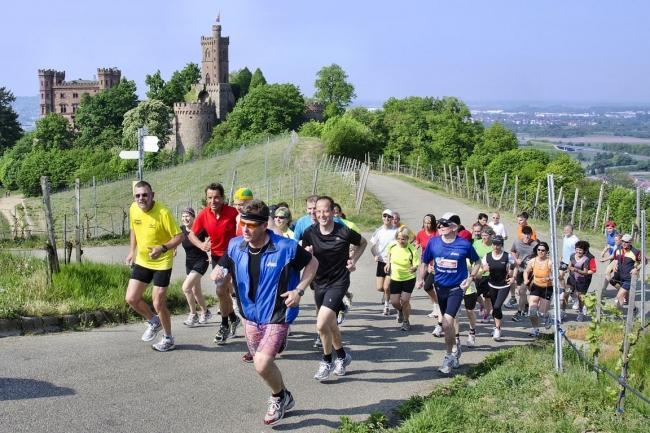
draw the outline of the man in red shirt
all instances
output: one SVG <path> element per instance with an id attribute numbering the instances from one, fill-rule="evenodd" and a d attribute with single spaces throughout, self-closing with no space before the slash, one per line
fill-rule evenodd
<path id="1" fill-rule="evenodd" d="M 221 257 L 225 254 L 230 239 L 235 237 L 238 213 L 236 209 L 225 204 L 224 199 L 224 187 L 218 183 L 212 183 L 205 188 L 206 200 L 206 207 L 199 212 L 188 237 L 194 245 L 211 254 L 213 268 L 217 265 Z M 221 313 L 222 323 L 215 337 L 215 343 L 221 345 L 225 344 L 228 337 L 234 336 L 237 328 L 241 321 L 234 311 L 233 303 L 230 295 L 231 291 L 230 284 L 224 284 L 223 280 L 218 280 L 216 284 L 216 293 L 219 300 L 219 306 Z M 204 242 L 200 241 L 197 235 L 204 229 L 208 236 Z"/>

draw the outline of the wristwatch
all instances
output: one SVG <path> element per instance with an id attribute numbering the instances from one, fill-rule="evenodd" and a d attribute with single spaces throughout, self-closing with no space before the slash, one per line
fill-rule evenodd
<path id="1" fill-rule="evenodd" d="M 301 296 L 303 296 L 305 292 L 304 289 L 302 289 L 298 291 L 299 296 L 303 297 Z"/>
<path id="2" fill-rule="evenodd" d="M 168 251 L 168 247 L 164 244 L 162 246 L 161 244 L 162 252 L 164 253 Z"/>

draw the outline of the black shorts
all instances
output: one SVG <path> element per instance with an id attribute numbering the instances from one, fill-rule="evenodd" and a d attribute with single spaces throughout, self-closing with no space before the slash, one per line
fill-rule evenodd
<path id="1" fill-rule="evenodd" d="M 221 259 L 222 256 L 219 256 L 211 255 L 211 263 L 212 269 L 214 269 Z"/>
<path id="2" fill-rule="evenodd" d="M 435 287 L 434 280 L 434 275 L 433 273 L 429 273 L 427 272 L 424 282 L 424 291 L 427 292 L 433 291 Z"/>
<path id="3" fill-rule="evenodd" d="M 485 297 L 489 297 L 490 289 L 490 287 L 488 283 L 489 280 L 487 276 L 486 276 L 479 278 L 481 279 L 475 282 L 475 283 L 477 290 L 477 294 Z M 467 308 L 467 303 L 466 306 Z"/>
<path id="4" fill-rule="evenodd" d="M 476 306 L 478 297 L 478 294 L 479 293 L 475 292 L 470 294 L 465 294 L 463 298 L 464 299 L 464 303 L 466 310 L 474 310 Z M 488 289 L 489 291 L 489 287 L 488 285 Z"/>
<path id="5" fill-rule="evenodd" d="M 536 296 L 541 297 L 548 301 L 552 299 L 553 292 L 553 288 L 552 286 L 546 287 L 541 287 L 534 284 L 531 284 L 530 289 L 530 295 L 532 296 Z"/>
<path id="6" fill-rule="evenodd" d="M 380 277 L 383 278 L 388 276 L 385 270 L 386 263 L 384 262 L 379 261 L 377 262 L 376 277 Z"/>
<path id="7" fill-rule="evenodd" d="M 457 286 L 453 287 L 437 287 L 436 289 L 441 313 L 456 317 L 457 314 L 464 296 L 464 290 Z"/>
<path id="8" fill-rule="evenodd" d="M 203 258 L 192 262 L 186 262 L 186 274 L 189 275 L 193 270 L 201 275 L 204 275 L 208 268 L 209 264 L 207 258 Z"/>
<path id="9" fill-rule="evenodd" d="M 332 310 L 337 314 L 343 307 L 343 299 L 349 288 L 349 284 L 335 282 L 330 284 L 325 285 L 312 282 L 311 287 L 314 291 L 314 297 L 315 303 L 318 309 L 324 306 Z"/>
<path id="10" fill-rule="evenodd" d="M 619 272 L 615 272 L 610 280 L 610 284 L 614 286 L 617 284 L 620 284 L 620 287 L 624 289 L 629 291 L 631 287 L 631 277 L 628 279 L 622 279 L 620 274 Z"/>
<path id="11" fill-rule="evenodd" d="M 519 286 L 523 285 L 524 272 L 526 271 L 519 269 L 518 270 L 516 277 L 516 282 L 517 286 Z"/>
<path id="12" fill-rule="evenodd" d="M 396 281 L 391 279 L 389 288 L 391 296 L 403 293 L 401 292 L 409 293 L 409 294 L 413 292 L 416 280 L 416 278 L 404 281 Z"/>
<path id="13" fill-rule="evenodd" d="M 132 265 L 131 277 L 129 278 L 148 284 L 153 281 L 155 287 L 163 287 L 165 288 L 169 286 L 171 275 L 172 269 L 164 270 L 154 270 L 146 268 L 136 264 Z"/>

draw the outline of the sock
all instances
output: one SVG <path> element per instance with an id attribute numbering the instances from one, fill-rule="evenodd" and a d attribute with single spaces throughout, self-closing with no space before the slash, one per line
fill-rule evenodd
<path id="1" fill-rule="evenodd" d="M 280 392 L 276 393 L 272 393 L 272 396 L 277 398 L 278 397 L 282 399 L 285 395 L 285 391 L 283 388 Z"/>
<path id="2" fill-rule="evenodd" d="M 346 353 L 343 347 L 339 348 L 341 349 L 334 349 L 336 350 L 337 358 L 342 359 L 344 359 L 346 355 Z"/>
<path id="3" fill-rule="evenodd" d="M 329 354 L 324 354 L 323 357 L 323 361 L 329 363 L 333 362 L 332 361 L 332 355 L 331 353 Z"/>
<path id="4" fill-rule="evenodd" d="M 222 321 L 221 326 L 227 327 L 228 325 L 228 316 L 222 316 Z"/>
<path id="5" fill-rule="evenodd" d="M 228 317 L 231 323 L 233 323 L 237 321 L 237 316 L 234 311 L 228 316 Z"/>
<path id="6" fill-rule="evenodd" d="M 149 322 L 152 324 L 157 325 L 155 324 L 160 324 L 160 321 L 159 316 L 154 314 L 151 318 Z"/>

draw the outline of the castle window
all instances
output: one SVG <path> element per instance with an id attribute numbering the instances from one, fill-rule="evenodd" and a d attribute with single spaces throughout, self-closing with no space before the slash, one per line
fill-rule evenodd
<path id="1" fill-rule="evenodd" d="M 79 104 L 72 104 L 72 109 L 73 111 L 71 112 L 75 113 L 76 113 L 76 112 L 78 108 Z"/>
<path id="2" fill-rule="evenodd" d="M 67 105 L 65 104 L 60 104 L 60 113 L 66 113 L 67 111 Z"/>
<path id="3" fill-rule="evenodd" d="M 65 93 L 61 93 L 60 96 L 61 99 L 65 99 L 66 95 Z"/>
<path id="4" fill-rule="evenodd" d="M 41 105 L 41 114 L 46 114 L 46 113 L 45 109 L 46 111 L 45 105 Z"/>
<path id="5" fill-rule="evenodd" d="M 73 93 L 73 98 L 75 98 L 75 99 L 79 97 L 78 93 Z"/>

